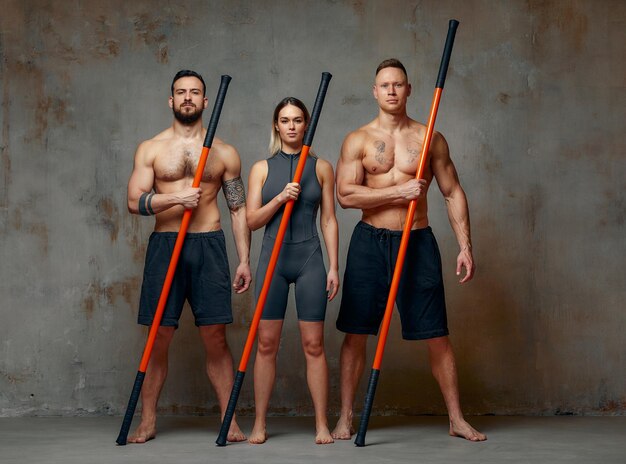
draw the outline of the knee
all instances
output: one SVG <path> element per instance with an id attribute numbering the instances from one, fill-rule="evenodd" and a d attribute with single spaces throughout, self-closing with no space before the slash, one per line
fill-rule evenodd
<path id="1" fill-rule="evenodd" d="M 263 336 L 259 335 L 257 343 L 257 356 L 268 357 L 275 358 L 277 354 L 278 350 L 279 343 L 279 339 L 272 337 Z"/>
<path id="2" fill-rule="evenodd" d="M 346 334 L 343 344 L 343 349 L 348 351 L 357 353 L 364 352 L 366 348 L 367 342 L 367 335 L 355 334 Z"/>
<path id="3" fill-rule="evenodd" d="M 443 336 L 445 337 L 440 337 L 432 339 L 427 340 L 428 347 L 431 354 L 439 354 L 447 352 L 451 350 L 451 345 L 447 336 Z"/>
<path id="4" fill-rule="evenodd" d="M 312 339 L 303 340 L 303 349 L 306 356 L 316 358 L 324 355 L 324 348 L 323 339 L 319 338 L 310 338 Z"/>
<path id="5" fill-rule="evenodd" d="M 157 331 L 157 335 L 155 341 L 158 346 L 168 347 L 174 335 L 175 331 L 175 327 L 164 326 L 160 326 Z"/>
<path id="6" fill-rule="evenodd" d="M 229 351 L 225 331 L 210 327 L 202 327 L 200 332 L 206 352 L 211 357 L 220 356 Z"/>

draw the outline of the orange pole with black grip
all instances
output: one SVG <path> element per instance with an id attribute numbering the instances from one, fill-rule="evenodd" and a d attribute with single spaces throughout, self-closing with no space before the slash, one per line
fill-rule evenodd
<path id="1" fill-rule="evenodd" d="M 289 200 L 285 206 L 266 272 L 263 284 L 255 309 L 254 315 L 235 378 L 229 401 L 216 443 L 219 446 L 225 446 L 227 442 L 227 436 L 232 420 L 245 374 L 256 336 L 258 327 L 266 301 L 284 237 L 294 205 L 295 200 Z M 312 142 L 329 83 L 332 77 L 331 73 L 323 72 L 322 77 L 308 127 L 303 140 L 303 147 L 292 182 L 300 183 L 306 161 Z"/>
<path id="2" fill-rule="evenodd" d="M 356 446 L 361 447 L 365 445 L 365 438 L 379 376 L 390 323 L 395 303 L 407 249 L 416 208 L 417 200 L 412 200 L 409 204 L 391 284 L 385 312 L 381 326 L 379 339 L 370 377 L 363 410 L 361 416 L 359 428 L 355 441 Z M 426 134 L 415 178 L 421 180 L 426 165 L 439 104 L 444 85 L 453 45 L 456 32 L 459 22 L 453 19 L 449 23 L 449 28 L 430 112 Z"/>
<path id="3" fill-rule="evenodd" d="M 132 421 L 150 359 L 151 354 L 175 274 L 178 262 L 192 214 L 193 209 L 185 209 L 162 289 L 144 350 L 119 435 L 116 441 L 117 445 L 125 445 Z M 223 74 L 221 81 L 202 149 L 192 185 L 195 189 L 199 187 L 213 140 L 231 77 Z"/>

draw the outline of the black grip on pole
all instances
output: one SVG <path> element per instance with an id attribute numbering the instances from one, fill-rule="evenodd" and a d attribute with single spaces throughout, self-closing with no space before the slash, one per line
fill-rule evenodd
<path id="1" fill-rule="evenodd" d="M 121 428 L 116 443 L 119 445 L 126 445 L 128 435 L 134 414 L 139 398 L 145 376 L 145 372 L 138 371 L 136 377 Z"/>
<path id="2" fill-rule="evenodd" d="M 225 414 L 223 419 L 218 437 L 215 442 L 219 446 L 225 446 L 227 442 L 227 437 L 234 414 L 239 395 L 243 382 L 245 372 L 238 370 L 235 377 L 233 386 Z"/>
<path id="3" fill-rule="evenodd" d="M 327 72 L 323 72 L 320 84 L 307 130 L 303 140 L 303 145 L 311 147 L 316 128 L 324 101 L 325 97 L 332 75 Z"/>
<path id="4" fill-rule="evenodd" d="M 204 142 L 203 146 L 209 148 L 211 147 L 216 131 L 217 126 L 229 84 L 232 78 L 227 75 L 222 75 L 221 80 L 213 110 L 211 116 Z"/>
<path id="5" fill-rule="evenodd" d="M 355 440 L 355 444 L 357 447 L 361 447 L 365 446 L 365 437 L 373 404 L 376 389 L 380 372 L 378 369 L 372 369 L 364 404 L 364 408 L 361 415 L 359 429 Z"/>
<path id="6" fill-rule="evenodd" d="M 448 32 L 438 76 L 435 88 L 441 88 L 443 89 L 449 64 L 450 60 L 456 32 L 459 23 L 457 20 L 451 19 L 449 22 L 449 27 Z"/>

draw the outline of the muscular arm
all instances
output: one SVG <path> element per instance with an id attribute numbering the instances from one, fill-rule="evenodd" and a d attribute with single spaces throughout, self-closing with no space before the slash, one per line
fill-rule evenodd
<path id="1" fill-rule="evenodd" d="M 326 248 L 329 261 L 329 270 L 327 280 L 328 299 L 332 300 L 337 294 L 339 287 L 338 262 L 338 225 L 335 212 L 334 191 L 334 176 L 332 166 L 327 162 L 319 159 L 316 165 L 317 172 L 322 188 L 322 195 L 320 213 L 320 225 Z"/>
<path id="2" fill-rule="evenodd" d="M 466 270 L 466 275 L 459 281 L 463 283 L 472 279 L 475 269 L 472 252 L 469 211 L 466 196 L 460 184 L 455 167 L 450 157 L 447 143 L 441 134 L 435 133 L 431 147 L 431 166 L 439 187 L 445 199 L 449 220 L 458 242 L 460 250 L 457 260 L 457 275 L 460 275 L 463 266 Z"/>
<path id="3" fill-rule="evenodd" d="M 242 181 L 240 176 L 241 166 L 239 155 L 233 147 L 226 146 L 223 155 L 225 170 L 222 180 L 222 186 L 230 212 L 232 229 L 234 239 L 240 264 L 237 268 L 236 274 L 233 282 L 233 286 L 238 294 L 247 290 L 251 282 L 251 274 L 249 266 L 250 232 L 246 221 L 245 194 Z"/>
<path id="4" fill-rule="evenodd" d="M 365 210 L 387 205 L 406 205 L 411 199 L 416 199 L 421 195 L 421 191 L 425 186 L 425 182 L 412 179 L 405 183 L 382 188 L 373 188 L 363 185 L 365 178 L 365 170 L 363 166 L 363 159 L 365 136 L 357 131 L 348 135 L 343 143 L 339 160 L 337 166 L 337 197 L 340 204 L 343 208 L 352 208 Z"/>
<path id="5" fill-rule="evenodd" d="M 129 212 L 133 214 L 141 214 L 146 215 L 157 214 L 170 208 L 177 205 L 181 205 L 186 208 L 195 208 L 198 204 L 201 191 L 199 188 L 187 188 L 175 193 L 160 194 L 152 192 L 154 185 L 154 171 L 153 164 L 155 155 L 150 151 L 150 142 L 143 142 L 139 146 L 135 155 L 134 166 L 128 185 L 127 196 L 127 204 Z"/>

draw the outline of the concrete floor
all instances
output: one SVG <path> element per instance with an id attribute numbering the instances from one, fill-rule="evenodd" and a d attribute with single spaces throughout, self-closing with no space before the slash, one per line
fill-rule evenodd
<path id="1" fill-rule="evenodd" d="M 239 464 L 254 463 L 276 464 L 289 463 L 396 463 L 400 462 L 423 463 L 569 463 L 626 463 L 626 417 L 560 417 L 473 417 L 470 422 L 488 435 L 489 441 L 482 443 L 472 443 L 448 436 L 445 417 L 372 417 L 367 436 L 367 447 L 357 449 L 351 441 L 341 441 L 324 447 L 313 444 L 314 418 L 274 417 L 269 420 L 270 439 L 265 445 L 253 446 L 246 443 L 234 444 L 221 448 L 214 445 L 218 430 L 217 417 L 164 417 L 160 419 L 159 437 L 145 445 L 116 446 L 115 442 L 121 422 L 121 417 L 0 418 L 0 463 L 44 463 L 48 464 L 135 463 L 235 463 Z M 239 420 L 244 430 L 249 431 L 253 419 L 246 417 Z"/>

